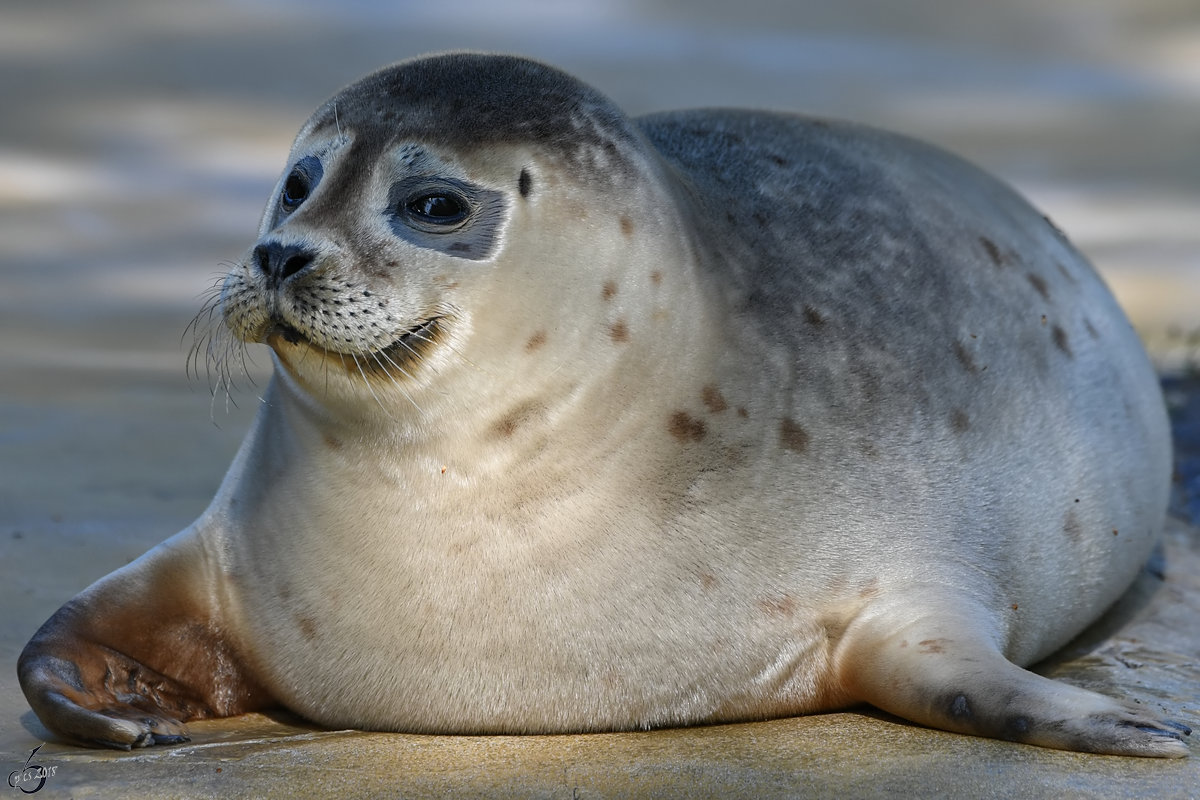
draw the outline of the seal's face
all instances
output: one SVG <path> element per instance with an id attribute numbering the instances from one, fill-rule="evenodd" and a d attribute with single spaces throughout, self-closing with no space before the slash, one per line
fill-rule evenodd
<path id="1" fill-rule="evenodd" d="M 495 260 L 513 201 L 528 173 L 514 167 L 510 188 L 482 184 L 428 147 L 412 142 L 380 144 L 370 131 L 346 130 L 331 137 L 300 141 L 264 215 L 258 241 L 224 283 L 223 310 L 226 323 L 241 341 L 269 343 L 286 369 L 301 378 L 327 380 L 331 371 L 370 381 L 372 374 L 399 381 L 413 376 L 421 359 L 433 352 L 464 310 L 454 300 L 463 269 Z"/>
<path id="2" fill-rule="evenodd" d="M 410 407 L 430 374 L 453 354 L 501 366 L 509 355 L 538 348 L 556 326 L 568 333 L 555 342 L 562 346 L 575 333 L 581 287 L 594 286 L 587 296 L 593 305 L 609 300 L 623 264 L 637 261 L 632 222 L 623 210 L 607 215 L 607 237 L 588 216 L 619 202 L 652 207 L 633 195 L 637 143 L 624 117 L 606 99 L 556 70 L 517 60 L 492 64 L 482 78 L 476 56 L 456 55 L 392 66 L 345 89 L 315 113 L 300 133 L 264 214 L 257 241 L 226 279 L 220 297 L 224 323 L 239 341 L 269 344 L 281 368 L 314 394 L 351 393 L 391 407 L 387 393 Z M 466 346 L 472 332 L 483 324 L 487 331 Z"/>

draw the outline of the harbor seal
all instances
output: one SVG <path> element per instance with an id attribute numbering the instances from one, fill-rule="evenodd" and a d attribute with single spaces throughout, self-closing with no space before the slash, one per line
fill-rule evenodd
<path id="1" fill-rule="evenodd" d="M 950 154 L 894 134 L 787 114 L 728 110 L 684 111 L 629 118 L 597 91 L 551 67 L 512 57 L 452 53 L 388 66 L 341 91 L 305 123 L 263 217 L 257 242 L 231 271 L 213 308 L 236 341 L 269 344 L 276 369 L 252 427 L 210 508 L 190 527 L 68 601 L 33 637 L 19 659 L 20 682 L 32 707 L 51 731 L 84 743 L 124 747 L 185 741 L 184 722 L 281 705 L 323 726 L 434 733 L 541 733 L 626 730 L 790 716 L 867 703 L 929 727 L 1072 750 L 1147 756 L 1184 756 L 1186 728 L 1142 707 L 1051 681 L 1021 668 L 1061 647 L 1122 594 L 1152 550 L 1167 504 L 1170 442 L 1160 389 L 1138 339 L 1100 279 L 1060 232 L 1011 190 Z"/>

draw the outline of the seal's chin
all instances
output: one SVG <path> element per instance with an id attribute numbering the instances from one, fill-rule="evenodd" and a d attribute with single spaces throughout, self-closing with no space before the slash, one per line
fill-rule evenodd
<path id="1" fill-rule="evenodd" d="M 318 353 L 328 362 L 342 366 L 349 375 L 363 378 L 371 374 L 386 374 L 393 378 L 411 376 L 430 349 L 434 346 L 442 330 L 442 316 L 433 316 L 400 333 L 392 343 L 380 349 L 332 349 L 316 344 L 296 328 L 282 321 L 275 322 L 261 339 L 272 348 L 285 366 L 291 369 L 294 362 L 291 357 L 297 348 Z"/>

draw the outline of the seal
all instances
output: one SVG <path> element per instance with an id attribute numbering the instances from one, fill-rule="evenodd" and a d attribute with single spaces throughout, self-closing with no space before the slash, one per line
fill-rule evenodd
<path id="1" fill-rule="evenodd" d="M 33 637 L 19 659 L 20 681 L 33 709 L 52 732 L 85 743 L 126 747 L 186 740 L 184 722 L 280 705 L 324 726 L 434 733 L 512 733 L 606 731 L 772 718 L 868 703 L 925 726 L 1064 749 L 1143 756 L 1184 756 L 1186 728 L 1153 712 L 1025 671 L 1088 625 L 1127 588 L 1155 545 L 1167 502 L 1170 442 L 1159 384 L 1138 340 L 1102 281 L 1059 231 L 1010 189 L 948 153 L 887 132 L 786 114 L 728 110 L 682 111 L 630 119 L 600 93 L 548 66 L 512 57 L 452 53 L 388 66 L 341 91 L 304 124 L 263 218 L 257 242 L 222 284 L 214 342 L 269 344 L 276 368 L 255 421 L 211 507 L 190 527 L 68 601 Z"/>

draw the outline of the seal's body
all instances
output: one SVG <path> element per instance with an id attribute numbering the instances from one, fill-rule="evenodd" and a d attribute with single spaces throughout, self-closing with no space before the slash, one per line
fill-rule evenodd
<path id="1" fill-rule="evenodd" d="M 572 732 L 753 719 L 839 708 L 864 701 L 925 725 L 1061 748 L 1142 755 L 1185 755 L 1184 728 L 1140 709 L 1021 670 L 1063 644 L 1119 597 L 1149 555 L 1165 512 L 1171 444 L 1157 380 L 1132 330 L 1098 277 L 1058 231 L 1011 191 L 955 157 L 893 134 L 780 114 L 696 110 L 628 120 L 598 93 L 555 70 L 520 59 L 453 54 L 400 64 L 371 75 L 334 97 L 302 129 L 253 249 L 227 279 L 220 302 L 226 326 L 240 341 L 269 343 L 278 366 L 257 419 L 212 506 L 193 526 L 70 601 L 32 639 L 20 661 L 22 687 L 46 725 L 76 739 L 125 746 L 182 740 L 181 721 L 281 704 L 325 725 L 428 732 Z"/>

